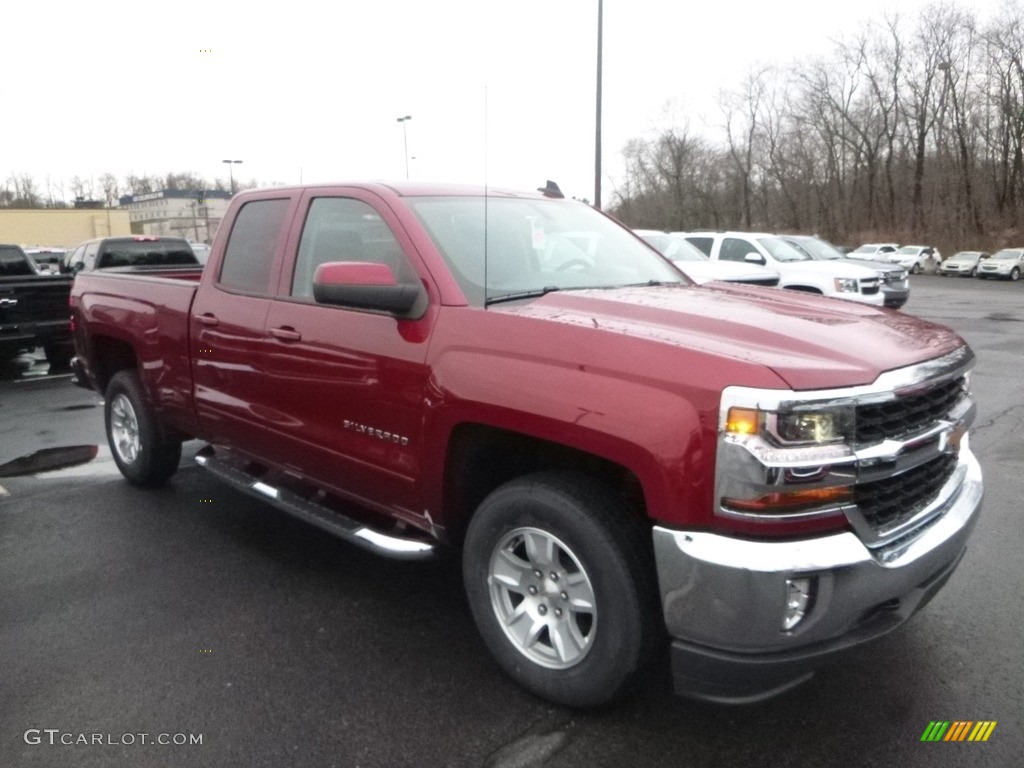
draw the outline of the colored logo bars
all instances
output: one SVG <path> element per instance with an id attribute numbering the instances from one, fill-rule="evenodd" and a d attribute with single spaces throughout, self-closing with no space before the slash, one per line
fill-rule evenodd
<path id="1" fill-rule="evenodd" d="M 975 742 L 988 741 L 998 721 L 931 721 L 922 735 L 920 741 L 925 742 L 935 742 L 939 741 L 956 742 L 968 741 Z"/>

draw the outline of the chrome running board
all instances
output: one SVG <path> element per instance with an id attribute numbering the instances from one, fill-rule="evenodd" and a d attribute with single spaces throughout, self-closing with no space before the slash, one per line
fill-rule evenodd
<path id="1" fill-rule="evenodd" d="M 270 484 L 254 476 L 232 462 L 217 457 L 212 447 L 207 446 L 195 458 L 195 462 L 220 480 L 243 492 L 260 499 L 302 520 L 360 547 L 389 558 L 405 560 L 421 560 L 433 557 L 437 549 L 435 544 L 418 538 L 397 536 L 374 529 L 335 510 L 304 498 L 290 490 Z"/>

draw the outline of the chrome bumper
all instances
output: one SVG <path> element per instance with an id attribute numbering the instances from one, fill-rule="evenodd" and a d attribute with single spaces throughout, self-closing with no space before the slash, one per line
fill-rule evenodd
<path id="1" fill-rule="evenodd" d="M 891 631 L 923 607 L 945 582 L 962 557 L 968 537 L 979 515 L 983 493 L 982 472 L 965 438 L 960 451 L 959 485 L 945 498 L 944 509 L 919 528 L 886 545 L 870 550 L 852 531 L 797 541 L 746 540 L 707 532 L 673 530 L 655 526 L 653 540 L 665 623 L 673 639 L 673 671 L 677 693 L 706 700 L 737 703 L 766 699 L 801 682 L 838 653 Z M 806 578 L 815 586 L 804 618 L 791 631 L 782 629 L 787 601 L 787 579 Z"/>

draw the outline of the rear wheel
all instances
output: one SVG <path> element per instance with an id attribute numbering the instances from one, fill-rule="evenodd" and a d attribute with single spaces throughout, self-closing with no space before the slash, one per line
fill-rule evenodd
<path id="1" fill-rule="evenodd" d="M 160 424 L 135 372 L 124 369 L 113 376 L 107 388 L 105 398 L 105 418 L 108 440 L 115 462 L 126 479 L 131 483 L 142 486 L 158 486 L 166 482 L 177 470 L 181 454 L 181 441 L 170 436 Z"/>
<path id="2" fill-rule="evenodd" d="M 507 674 L 532 692 L 553 702 L 573 706 L 596 706 L 612 700 L 626 688 L 644 664 L 658 638 L 657 597 L 650 548 L 643 528 L 608 488 L 586 476 L 574 473 L 542 473 L 510 481 L 486 498 L 473 517 L 466 536 L 463 559 L 465 587 L 474 618 L 488 648 Z"/>

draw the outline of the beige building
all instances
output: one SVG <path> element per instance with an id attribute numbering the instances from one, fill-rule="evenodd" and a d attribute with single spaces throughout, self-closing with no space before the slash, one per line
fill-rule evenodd
<path id="1" fill-rule="evenodd" d="M 47 246 L 70 248 L 86 240 L 101 237 L 131 234 L 129 212 L 115 209 L 99 209 L 77 208 L 73 209 L 0 209 L 0 242 L 17 244 L 24 247 Z"/>
<path id="2" fill-rule="evenodd" d="M 227 209 L 231 196 L 229 192 L 215 191 L 164 190 L 159 192 L 120 197 L 118 210 L 129 213 L 131 233 L 136 234 L 182 237 L 194 242 L 210 243 Z"/>

